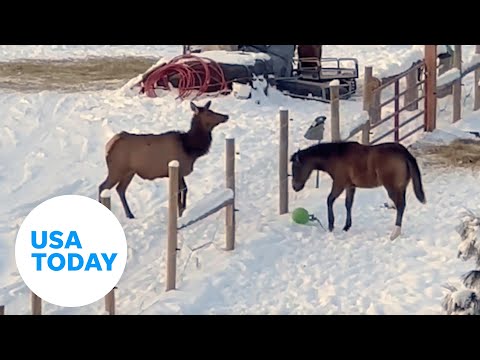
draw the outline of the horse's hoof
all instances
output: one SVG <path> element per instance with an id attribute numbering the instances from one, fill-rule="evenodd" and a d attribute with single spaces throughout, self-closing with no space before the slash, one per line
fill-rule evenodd
<path id="1" fill-rule="evenodd" d="M 401 227 L 399 226 L 395 226 L 394 230 L 393 230 L 391 235 L 390 236 L 390 240 L 392 241 L 399 237 L 401 234 Z"/>
<path id="2" fill-rule="evenodd" d="M 135 219 L 134 215 L 132 214 L 127 214 L 127 218 L 130 219 Z"/>
<path id="3" fill-rule="evenodd" d="M 343 229 L 344 232 L 348 232 L 350 230 L 351 226 L 345 226 Z"/>

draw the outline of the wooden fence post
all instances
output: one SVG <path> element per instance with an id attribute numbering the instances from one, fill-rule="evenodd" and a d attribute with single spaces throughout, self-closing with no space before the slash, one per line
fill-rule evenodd
<path id="1" fill-rule="evenodd" d="M 101 204 L 105 206 L 107 209 L 111 210 L 111 199 L 110 194 L 108 190 L 104 191 L 100 195 L 100 200 Z"/>
<path id="2" fill-rule="evenodd" d="M 382 90 L 378 91 L 375 90 L 380 87 L 383 83 L 377 78 L 372 76 L 371 82 L 372 96 L 372 101 L 370 105 L 371 107 L 371 116 L 370 118 L 371 124 L 375 124 L 381 121 L 382 117 L 382 108 L 380 108 L 381 102 L 381 98 Z"/>
<path id="3" fill-rule="evenodd" d="M 283 108 L 280 112 L 280 137 L 279 160 L 279 211 L 280 215 L 288 213 L 288 126 L 289 114 L 288 110 L 283 110 Z"/>
<path id="4" fill-rule="evenodd" d="M 235 246 L 235 229 L 236 225 L 235 214 L 235 140 L 232 138 L 226 138 L 226 187 L 233 190 L 234 194 L 233 198 L 232 203 L 226 206 L 226 250 L 230 251 L 234 250 Z"/>
<path id="5" fill-rule="evenodd" d="M 176 267 L 177 245 L 178 212 L 178 208 L 179 178 L 179 162 L 175 160 L 169 163 L 169 197 L 168 230 L 166 272 L 166 291 L 174 290 L 176 287 Z"/>
<path id="6" fill-rule="evenodd" d="M 340 127 L 339 94 L 339 85 L 330 85 L 330 93 L 331 115 L 331 142 L 341 141 Z"/>
<path id="7" fill-rule="evenodd" d="M 114 287 L 105 297 L 105 309 L 109 314 L 110 315 L 115 315 L 115 289 Z"/>
<path id="8" fill-rule="evenodd" d="M 456 122 L 461 119 L 462 109 L 461 99 L 462 95 L 462 90 L 461 88 L 462 80 L 460 77 L 453 85 L 452 92 L 453 90 L 453 122 Z M 454 57 L 453 64 L 454 68 L 458 68 L 461 74 L 462 68 L 462 45 L 455 45 Z"/>
<path id="9" fill-rule="evenodd" d="M 418 99 L 418 88 L 417 83 L 418 79 L 417 74 L 417 70 L 415 71 L 409 71 L 406 76 L 406 85 L 407 89 L 404 98 L 404 106 Z M 419 110 L 418 109 L 418 102 L 414 102 L 406 108 L 406 110 L 411 111 Z"/>
<path id="10" fill-rule="evenodd" d="M 370 123 L 368 120 L 364 125 L 362 129 L 362 144 L 366 145 L 370 145 Z"/>
<path id="11" fill-rule="evenodd" d="M 114 315 L 115 313 L 115 293 L 113 288 L 104 298 L 105 304 L 105 309 L 110 315 Z M 101 204 L 105 206 L 107 209 L 111 210 L 111 199 L 110 192 L 108 191 L 104 191 L 100 196 L 100 200 Z"/>
<path id="12" fill-rule="evenodd" d="M 437 56 L 436 45 L 425 45 L 425 69 L 426 67 L 425 75 L 426 79 L 425 86 L 425 130 L 429 132 L 434 131 L 436 127 L 437 97 L 436 99 L 437 75 L 437 68 L 436 70 Z"/>
<path id="13" fill-rule="evenodd" d="M 3 315 L 5 315 L 5 307 L 6 306 L 2 305 L 0 307 L 0 316 Z"/>
<path id="14" fill-rule="evenodd" d="M 381 110 L 379 106 L 381 102 L 381 92 L 375 92 L 375 89 L 381 85 L 379 80 L 373 76 L 373 69 L 370 65 L 369 67 L 365 67 L 364 80 L 364 95 L 363 99 L 364 103 L 364 110 L 369 112 L 370 124 L 374 124 L 381 120 Z"/>
<path id="15" fill-rule="evenodd" d="M 368 112 L 368 120 L 365 124 L 362 130 L 362 144 L 369 145 L 370 143 L 370 124 L 372 116 L 371 115 L 371 108 L 373 97 L 373 87 L 372 89 L 373 81 L 372 83 L 373 77 L 373 69 L 370 65 L 364 68 L 364 73 L 363 96 L 363 110 Z"/>
<path id="16" fill-rule="evenodd" d="M 31 307 L 32 315 L 42 315 L 42 299 L 39 297 L 33 292 L 31 292 Z"/>
<path id="17" fill-rule="evenodd" d="M 394 118 L 394 130 L 395 128 L 394 135 L 394 140 L 395 142 L 399 142 L 399 138 L 400 138 L 399 134 L 400 118 L 400 112 L 399 114 L 400 106 L 400 100 L 399 96 L 400 92 L 400 83 L 398 78 L 395 82 L 394 87 L 395 100 L 394 101 L 394 109 L 395 113 Z"/>
<path id="18" fill-rule="evenodd" d="M 364 73 L 363 94 L 363 110 L 369 112 L 370 112 L 371 108 L 373 92 L 372 84 L 373 76 L 373 68 L 370 66 L 368 66 L 364 68 Z"/>
<path id="19" fill-rule="evenodd" d="M 474 111 L 479 110 L 480 108 L 480 67 L 479 69 L 475 70 L 475 75 L 474 94 Z M 480 45 L 476 45 L 475 55 L 476 54 L 480 56 Z"/>

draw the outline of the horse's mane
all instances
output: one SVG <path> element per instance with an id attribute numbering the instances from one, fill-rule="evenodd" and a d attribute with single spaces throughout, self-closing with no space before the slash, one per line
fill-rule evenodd
<path id="1" fill-rule="evenodd" d="M 341 156 L 346 153 L 351 146 L 352 142 L 333 142 L 329 143 L 322 143 L 314 145 L 302 150 L 297 151 L 296 153 L 291 156 L 291 162 L 297 155 L 301 161 L 304 159 L 312 157 L 317 157 L 328 158 L 334 155 Z"/>

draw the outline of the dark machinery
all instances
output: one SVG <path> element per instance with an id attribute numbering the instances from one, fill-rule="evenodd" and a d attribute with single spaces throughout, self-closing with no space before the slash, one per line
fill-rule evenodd
<path id="1" fill-rule="evenodd" d="M 357 58 L 322 58 L 322 45 L 212 45 L 206 46 L 184 45 L 184 56 L 191 57 L 189 65 L 180 57 L 176 58 L 177 63 L 164 64 L 143 75 L 142 84 L 138 84 L 147 95 L 154 96 L 156 87 L 167 89 L 169 83 L 181 90 L 181 94 L 188 94 L 193 91 L 200 93 L 207 92 L 219 92 L 225 94 L 231 92 L 233 83 L 252 84 L 254 79 L 261 77 L 268 80 L 269 84 L 285 94 L 292 97 L 328 102 L 330 98 L 330 81 L 338 80 L 340 88 L 339 94 L 341 99 L 347 99 L 356 93 L 358 79 L 359 75 Z M 224 58 L 212 59 L 215 63 L 208 60 L 202 60 L 202 53 L 216 47 L 235 55 L 225 62 Z M 267 57 L 257 56 L 247 65 L 241 60 L 253 53 L 267 54 Z M 236 58 L 240 60 L 231 60 Z"/>
<path id="2" fill-rule="evenodd" d="M 322 58 L 322 45 L 298 45 L 297 52 L 299 57 L 293 60 L 294 65 L 291 77 L 281 78 L 275 79 L 276 87 L 285 94 L 294 97 L 324 101 L 330 100 L 330 92 L 329 87 L 331 81 L 338 80 L 340 87 L 340 98 L 347 99 L 356 93 L 357 85 L 357 80 L 359 76 L 358 64 L 358 60 L 354 58 Z"/>

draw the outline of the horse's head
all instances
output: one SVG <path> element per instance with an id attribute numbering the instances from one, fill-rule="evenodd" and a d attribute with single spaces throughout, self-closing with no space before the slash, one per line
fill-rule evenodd
<path id="1" fill-rule="evenodd" d="M 192 102 L 191 103 L 191 108 L 195 115 L 194 119 L 195 118 L 205 130 L 210 131 L 218 125 L 227 122 L 230 116 L 226 115 L 217 113 L 209 109 L 212 101 L 208 101 L 204 107 L 199 107 Z"/>
<path id="2" fill-rule="evenodd" d="M 301 191 L 304 187 L 306 182 L 310 176 L 314 168 L 310 161 L 301 158 L 300 150 L 294 154 L 292 156 L 290 160 L 292 163 L 292 186 L 294 191 L 297 192 Z"/>

